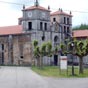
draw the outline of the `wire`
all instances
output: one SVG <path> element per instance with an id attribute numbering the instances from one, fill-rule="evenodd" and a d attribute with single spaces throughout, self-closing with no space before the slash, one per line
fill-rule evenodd
<path id="1" fill-rule="evenodd" d="M 24 4 L 12 2 L 0 1 L 2 3 L 13 4 L 18 5 L 22 5 L 23 7 Z M 84 13 L 88 13 L 87 11 L 81 11 L 69 10 L 62 10 L 65 11 L 70 11 L 68 12 L 72 11 L 71 12 Z M 59 9 L 51 8 L 51 10 L 57 10 Z M 29 6 L 27 5 L 25 4 L 25 6 Z"/>
<path id="2" fill-rule="evenodd" d="M 11 2 L 0 1 L 2 3 L 12 4 L 19 5 L 25 5 L 23 4 Z"/>
<path id="3" fill-rule="evenodd" d="M 72 11 L 71 12 L 83 13 L 88 13 L 88 11 L 81 11 L 69 10 L 62 10 L 65 11 L 70 11 L 68 12 Z M 50 8 L 53 10 L 58 10 L 60 9 Z"/>

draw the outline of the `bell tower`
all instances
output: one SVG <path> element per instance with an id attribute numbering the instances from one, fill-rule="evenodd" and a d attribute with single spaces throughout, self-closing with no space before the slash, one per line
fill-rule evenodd
<path id="1" fill-rule="evenodd" d="M 43 31 L 44 30 L 48 31 L 46 30 L 50 30 L 50 10 L 48 7 L 47 9 L 39 5 L 39 1 L 37 0 L 35 0 L 34 3 L 34 5 L 30 7 L 26 8 L 24 6 L 22 12 L 23 10 L 23 25 L 22 23 L 23 27 L 23 31 L 26 32 L 39 30 Z"/>

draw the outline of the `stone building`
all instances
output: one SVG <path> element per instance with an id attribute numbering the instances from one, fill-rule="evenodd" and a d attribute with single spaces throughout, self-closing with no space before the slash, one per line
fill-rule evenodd
<path id="1" fill-rule="evenodd" d="M 62 11 L 62 9 L 60 9 L 56 12 L 52 13 L 50 13 L 50 7 L 47 8 L 47 9 L 39 5 L 39 4 L 38 0 L 37 0 L 34 2 L 34 6 L 32 6 L 27 8 L 26 9 L 24 5 L 22 11 L 23 15 L 22 17 L 18 19 L 18 25 L 16 26 L 0 27 L 0 64 L 9 64 L 20 65 L 18 64 L 27 65 L 31 65 L 33 59 L 32 56 L 32 41 L 37 40 L 38 40 L 40 46 L 43 42 L 51 41 L 53 47 L 58 45 L 62 42 L 64 42 L 64 39 L 68 37 L 69 37 L 70 33 L 71 35 L 72 29 L 71 31 L 72 23 L 72 18 L 71 11 L 70 14 L 68 14 Z M 58 55 L 54 55 L 50 58 L 46 57 L 44 57 L 44 62 L 45 64 L 49 64 L 53 63 L 54 65 L 58 65 L 59 61 L 58 59 Z"/>
<path id="2" fill-rule="evenodd" d="M 31 34 L 27 33 L 22 33 L 22 29 L 21 31 L 22 27 L 20 26 L 9 26 L 7 27 L 0 27 L 0 64 L 10 65 L 14 64 L 13 65 L 25 64 L 26 65 L 31 64 L 31 54 L 32 56 L 31 51 Z"/>

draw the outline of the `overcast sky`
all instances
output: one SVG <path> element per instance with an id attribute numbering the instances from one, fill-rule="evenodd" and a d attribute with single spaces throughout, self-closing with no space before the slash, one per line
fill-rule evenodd
<path id="1" fill-rule="evenodd" d="M 61 8 L 68 13 L 70 13 L 68 12 L 71 10 L 72 11 L 73 19 L 73 26 L 79 25 L 83 23 L 84 25 L 84 23 L 88 24 L 88 0 L 39 0 L 41 6 L 43 6 L 47 8 L 48 6 L 49 5 L 52 11 L 55 11 L 59 9 L 60 8 Z M 18 3 L 27 5 L 28 6 L 34 5 L 34 1 L 36 0 L 0 0 L 0 22 L 0 26 L 4 26 L 17 25 L 18 23 L 18 18 L 22 16 L 22 11 L 21 13 L 22 7 L 22 5 L 18 5 L 12 4 L 2 3 L 1 1 L 10 2 Z M 81 11 L 79 12 L 73 12 L 75 11 Z M 86 12 L 84 13 L 79 13 L 81 12 Z M 69 11 L 68 11 L 65 10 L 69 10 Z"/>

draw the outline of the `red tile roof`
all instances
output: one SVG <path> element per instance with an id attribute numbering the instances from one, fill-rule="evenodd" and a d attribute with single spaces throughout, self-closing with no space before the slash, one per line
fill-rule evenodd
<path id="1" fill-rule="evenodd" d="M 88 37 L 88 30 L 76 30 L 78 31 L 73 31 L 73 37 L 79 38 L 83 37 L 81 38 L 85 37 Z"/>
<path id="2" fill-rule="evenodd" d="M 37 9 L 47 11 L 51 11 L 41 6 L 32 6 L 30 7 L 29 7 L 23 10 L 32 10 Z"/>
<path id="3" fill-rule="evenodd" d="M 62 11 L 57 11 L 50 14 L 52 16 L 57 15 L 61 15 L 72 16 L 71 14 L 68 14 Z"/>
<path id="4" fill-rule="evenodd" d="M 15 34 L 21 34 L 22 32 L 22 26 L 20 25 L 14 25 L 16 26 L 12 26 L 0 27 L 0 35 L 4 35 Z"/>

